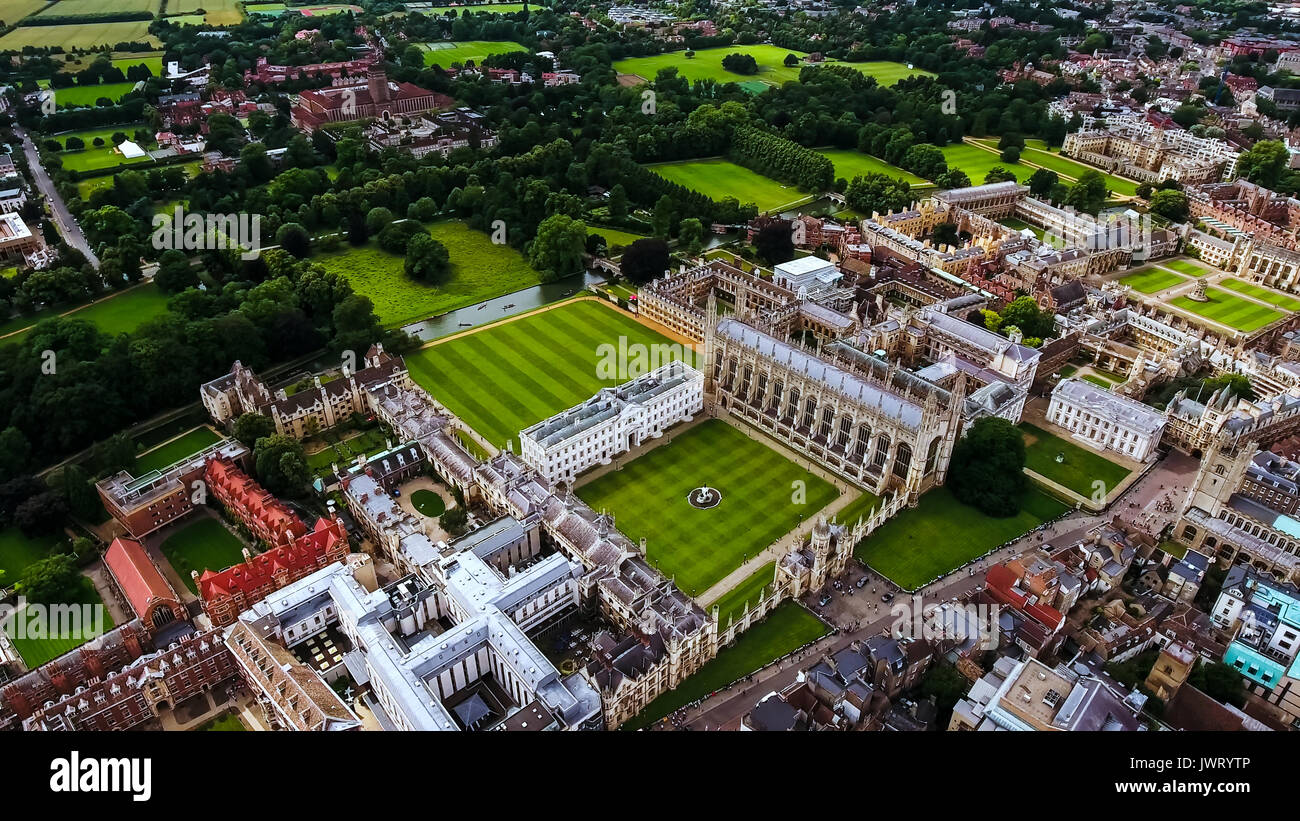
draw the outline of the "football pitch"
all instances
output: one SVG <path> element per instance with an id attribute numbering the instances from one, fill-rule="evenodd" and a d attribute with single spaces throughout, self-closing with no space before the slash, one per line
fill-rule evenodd
<path id="1" fill-rule="evenodd" d="M 673 577 L 681 590 L 693 596 L 703 593 L 748 559 L 758 554 L 834 500 L 838 493 L 831 483 L 799 467 L 762 442 L 720 420 L 710 419 L 677 435 L 642 456 L 579 487 L 576 492 L 592 509 L 613 512 L 617 528 L 634 540 L 647 538 L 647 558 L 664 574 Z M 721 503 L 702 511 L 688 504 L 688 493 L 704 484 L 721 492 Z"/>
<path id="2" fill-rule="evenodd" d="M 655 350 L 684 351 L 673 341 L 610 306 L 594 300 L 578 300 L 449 340 L 405 356 L 412 378 L 481 435 L 498 446 L 518 437 L 519 431 L 591 397 L 602 387 L 612 387 L 629 380 L 601 380 L 598 366 L 609 351 L 601 345 L 619 346 L 622 338 L 631 353 L 642 349 L 630 346 L 673 345 L 670 349 L 647 349 L 648 358 Z"/>
<path id="3" fill-rule="evenodd" d="M 1248 333 L 1263 327 L 1283 317 L 1283 313 L 1216 288 L 1208 288 L 1206 292 L 1209 302 L 1199 302 L 1184 296 L 1173 299 L 1168 304 L 1226 326 Z"/>

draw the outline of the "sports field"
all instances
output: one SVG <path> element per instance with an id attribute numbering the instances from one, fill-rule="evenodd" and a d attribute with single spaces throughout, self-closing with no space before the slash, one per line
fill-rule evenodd
<path id="1" fill-rule="evenodd" d="M 834 163 L 836 178 L 843 178 L 850 181 L 856 177 L 871 173 L 879 173 L 903 179 L 913 186 L 923 186 L 929 183 L 918 176 L 868 154 L 846 149 L 825 148 L 817 151 Z"/>
<path id="2" fill-rule="evenodd" d="M 1170 300 L 1168 304 L 1246 333 L 1259 329 L 1283 317 L 1283 313 L 1216 288 L 1208 288 L 1206 292 L 1209 302 L 1198 302 L 1184 296 Z"/>
<path id="3" fill-rule="evenodd" d="M 0 51 L 21 51 L 24 47 L 45 48 L 60 47 L 65 50 L 78 49 L 91 49 L 125 42 L 136 43 L 147 43 L 155 47 L 161 47 L 161 42 L 147 32 L 151 20 L 98 23 L 93 25 L 77 24 L 19 27 L 0 37 Z"/>
<path id="4" fill-rule="evenodd" d="M 192 570 L 197 570 L 201 576 L 205 569 L 219 571 L 243 561 L 242 550 L 245 545 L 216 519 L 208 516 L 203 516 L 189 523 L 182 523 L 179 530 L 171 533 L 161 545 L 161 551 L 191 593 L 197 593 L 197 587 L 190 574 Z"/>
<path id="5" fill-rule="evenodd" d="M 166 312 L 167 297 L 154 283 L 145 283 L 101 299 L 71 311 L 68 317 L 92 322 L 107 334 L 114 335 L 131 331 L 145 322 Z M 18 342 L 30 327 L 54 315 L 57 311 L 45 311 L 33 316 L 18 318 L 0 326 L 0 345 Z"/>
<path id="6" fill-rule="evenodd" d="M 1202 264 L 1187 259 L 1162 260 L 1159 264 L 1164 267 L 1185 275 L 1198 278 L 1210 272 L 1210 269 Z"/>
<path id="7" fill-rule="evenodd" d="M 913 590 L 1051 519 L 1067 510 L 1065 505 L 1035 489 L 1028 490 L 1018 515 L 1006 518 L 992 518 L 958 501 L 946 487 L 939 487 L 923 494 L 917 507 L 904 510 L 860 543 L 854 551 L 858 558 L 906 590 Z"/>
<path id="8" fill-rule="evenodd" d="M 464 64 L 468 60 L 479 62 L 491 55 L 528 50 L 520 44 L 510 41 L 450 41 L 418 44 L 425 50 L 425 62 L 426 66 L 438 65 L 446 69 L 456 63 Z"/>
<path id="9" fill-rule="evenodd" d="M 112 629 L 115 625 L 111 614 L 89 578 L 81 577 L 78 592 L 67 600 L 53 603 L 57 606 L 66 605 L 87 605 L 98 609 L 83 612 L 81 608 L 77 609 L 77 618 L 80 623 L 72 622 L 73 631 L 80 634 L 75 637 L 63 638 L 43 638 L 25 637 L 13 639 L 13 645 L 29 668 L 36 668 L 70 651 L 92 639 Z"/>
<path id="10" fill-rule="evenodd" d="M 147 155 L 132 158 L 128 158 L 117 152 L 114 147 L 110 145 L 105 147 L 61 152 L 58 157 L 64 169 L 79 171 L 93 171 L 111 168 L 124 164 L 135 165 L 153 163 L 152 158 Z"/>
<path id="11" fill-rule="evenodd" d="M 836 498 L 835 486 L 799 467 L 774 450 L 721 420 L 710 419 L 680 434 L 642 456 L 576 489 L 579 496 L 595 510 L 607 510 L 615 515 L 617 528 L 634 540 L 646 537 L 648 559 L 690 596 L 701 594 L 748 559 L 758 554 Z M 714 508 L 699 511 L 686 501 L 690 491 L 703 485 L 720 490 L 723 501 Z M 804 495 L 795 501 L 796 482 L 803 482 Z"/>
<path id="12" fill-rule="evenodd" d="M 205 425 L 194 429 L 167 443 L 159 446 L 139 456 L 136 462 L 135 475 L 139 476 L 151 470 L 161 470 L 220 441 L 222 437 Z"/>
<path id="13" fill-rule="evenodd" d="M 1243 280 L 1229 277 L 1221 280 L 1217 283 L 1219 286 L 1291 312 L 1300 311 L 1300 301 L 1283 293 L 1247 282 Z"/>
<path id="14" fill-rule="evenodd" d="M 378 317 L 385 325 L 397 325 L 421 319 L 538 284 L 540 276 L 517 250 L 507 245 L 494 245 L 487 234 L 473 230 L 458 220 L 431 224 L 429 233 L 448 249 L 452 268 L 446 281 L 436 286 L 416 282 L 404 274 L 404 257 L 383 251 L 374 241 L 359 249 L 343 243 L 340 250 L 313 257 L 313 261 L 346 276 L 356 292 L 372 299 Z"/>
<path id="15" fill-rule="evenodd" d="M 1107 459 L 1094 451 L 1028 423 L 1022 423 L 1021 428 L 1025 436 L 1027 468 L 1085 497 L 1092 497 L 1094 481 L 1101 481 L 1105 487 L 1105 494 L 1111 493 L 1132 471 Z M 1063 453 L 1064 461 L 1057 463 L 1057 457 Z"/>
<path id="16" fill-rule="evenodd" d="M 629 346 L 674 343 L 606 303 L 579 299 L 515 321 L 509 321 L 419 350 L 405 357 L 412 378 L 486 439 L 498 446 L 518 437 L 519 431 L 593 396 L 601 387 L 612 387 L 626 380 L 601 381 L 598 366 L 602 359 L 601 345 L 618 346 L 622 337 Z"/>
<path id="17" fill-rule="evenodd" d="M 717 656 L 674 689 L 656 698 L 641 713 L 622 725 L 622 729 L 637 730 L 651 725 L 683 706 L 699 699 L 761 668 L 795 650 L 820 638 L 829 632 L 826 625 L 797 603 L 788 601 L 781 604 L 761 622 L 742 634 L 734 644 L 720 650 Z"/>
<path id="18" fill-rule="evenodd" d="M 717 200 L 733 195 L 741 203 L 754 203 L 760 211 L 776 210 L 810 198 L 809 194 L 800 191 L 793 185 L 788 186 L 729 161 L 721 158 L 658 164 L 647 166 L 656 173 L 670 180 Z"/>
<path id="19" fill-rule="evenodd" d="M 807 64 L 801 63 L 788 67 L 784 65 L 785 57 L 791 53 L 802 59 L 807 53 L 770 45 L 735 45 L 697 50 L 693 58 L 687 58 L 684 51 L 675 51 L 657 55 L 620 60 L 613 63 L 614 70 L 619 73 L 639 76 L 647 81 L 653 81 L 659 70 L 675 66 L 679 76 L 692 82 L 707 79 L 722 83 L 734 82 L 739 83 L 758 81 L 771 85 L 779 85 L 789 81 L 797 81 L 801 70 Z M 854 63 L 828 61 L 816 65 L 841 65 L 848 66 L 876 79 L 881 85 L 889 86 L 907 77 L 916 75 L 933 76 L 930 72 L 910 68 L 900 63 L 883 61 Z M 758 72 L 753 75 L 736 74 L 722 67 L 722 60 L 733 52 L 753 56 L 758 66 Z"/>
<path id="20" fill-rule="evenodd" d="M 1149 267 L 1138 270 L 1123 277 L 1119 280 L 1121 284 L 1127 285 L 1144 294 L 1152 294 L 1169 288 L 1185 281 L 1185 277 L 1154 267 Z"/>
<path id="21" fill-rule="evenodd" d="M 940 147 L 950 169 L 959 169 L 965 172 L 970 179 L 972 185 L 980 185 L 984 183 L 985 176 L 993 167 L 998 166 L 1014 173 L 1020 182 L 1024 182 L 1036 170 L 1020 163 L 1010 164 L 1002 161 L 997 153 L 990 152 L 968 143 L 955 143 Z"/>
<path id="22" fill-rule="evenodd" d="M 55 104 L 62 106 L 94 106 L 100 98 L 107 98 L 115 102 L 119 101 L 123 96 L 134 89 L 136 83 L 128 82 L 81 86 L 73 86 L 65 88 L 54 89 Z"/>

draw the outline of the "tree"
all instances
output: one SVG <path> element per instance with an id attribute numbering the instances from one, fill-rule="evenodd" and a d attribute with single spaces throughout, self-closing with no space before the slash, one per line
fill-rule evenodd
<path id="1" fill-rule="evenodd" d="M 418 235 L 428 233 L 419 222 L 408 220 L 406 221 L 392 223 L 379 232 L 377 240 L 380 247 L 387 252 L 395 254 L 403 254 L 407 249 L 411 240 Z"/>
<path id="2" fill-rule="evenodd" d="M 954 447 L 947 482 L 954 497 L 990 516 L 1005 518 L 1017 514 L 1028 482 L 1023 470 L 1025 463 L 1025 447 L 1023 437 L 1018 428 L 1007 420 L 997 417 L 983 417 L 976 421 Z"/>
<path id="3" fill-rule="evenodd" d="M 934 179 L 935 184 L 940 188 L 945 189 L 955 189 L 969 187 L 971 186 L 971 181 L 968 175 L 962 169 L 949 169 Z"/>
<path id="4" fill-rule="evenodd" d="M 466 528 L 468 516 L 466 510 L 462 507 L 454 507 L 447 510 L 439 516 L 439 521 L 443 529 L 447 531 L 450 535 L 456 536 L 462 534 Z"/>
<path id="5" fill-rule="evenodd" d="M 1150 211 L 1176 223 L 1186 222 L 1190 215 L 1189 203 L 1186 194 L 1181 191 L 1173 190 L 1163 190 L 1154 192 L 1150 198 Z"/>
<path id="6" fill-rule="evenodd" d="M 1031 175 L 1028 181 L 1031 195 L 1041 199 L 1046 198 L 1059 181 L 1059 175 L 1055 172 L 1041 167 Z"/>
<path id="7" fill-rule="evenodd" d="M 703 244 L 704 234 L 704 228 L 702 222 L 696 218 L 689 218 L 681 221 L 678 234 L 679 243 L 691 254 L 698 253 Z"/>
<path id="8" fill-rule="evenodd" d="M 249 412 L 243 414 L 235 420 L 233 427 L 233 434 L 238 441 L 251 448 L 255 445 L 258 440 L 275 434 L 276 428 L 274 421 L 270 417 L 257 413 Z"/>
<path id="9" fill-rule="evenodd" d="M 70 603 L 76 601 L 81 590 L 83 583 L 72 555 L 65 553 L 57 553 L 32 563 L 25 568 L 18 583 L 18 588 L 24 597 L 31 601 L 45 603 Z"/>
<path id="10" fill-rule="evenodd" d="M 1021 330 L 1024 335 L 1043 338 L 1053 336 L 1055 329 L 1055 319 L 1052 313 L 1041 310 L 1032 296 L 1023 296 L 1015 299 L 1004 308 L 1001 313 L 1004 328 L 1008 326 L 1015 326 Z"/>
<path id="11" fill-rule="evenodd" d="M 608 204 L 610 216 L 616 219 L 622 219 L 626 217 L 628 212 L 628 196 L 626 190 L 622 184 L 615 184 L 609 193 Z"/>
<path id="12" fill-rule="evenodd" d="M 371 209 L 366 215 L 365 220 L 366 229 L 369 235 L 373 235 L 377 234 L 389 226 L 394 221 L 394 216 L 391 210 L 385 207 L 376 207 Z"/>
<path id="13" fill-rule="evenodd" d="M 657 200 L 652 217 L 652 226 L 655 235 L 666 239 L 673 237 L 674 232 L 674 225 L 676 217 L 676 207 L 670 195 L 664 194 Z"/>
<path id="14" fill-rule="evenodd" d="M 799 64 L 799 60 L 798 56 L 792 53 L 788 53 L 784 59 L 783 62 L 786 67 L 793 67 Z"/>
<path id="15" fill-rule="evenodd" d="M 422 230 L 411 237 L 406 247 L 404 270 L 407 276 L 417 281 L 432 284 L 441 283 L 450 269 L 450 257 L 446 246 Z"/>
<path id="16" fill-rule="evenodd" d="M 1243 708 L 1247 702 L 1243 676 L 1234 668 L 1222 662 L 1209 662 L 1203 661 L 1189 674 L 1188 683 L 1220 702 Z"/>
<path id="17" fill-rule="evenodd" d="M 296 222 L 289 222 L 281 226 L 276 232 L 276 244 L 297 258 L 305 258 L 310 252 L 310 236 L 304 227 Z"/>
<path id="18" fill-rule="evenodd" d="M 11 426 L 0 432 L 0 476 L 17 476 L 27 466 L 31 452 L 30 444 L 26 436 L 18 428 Z"/>
<path id="19" fill-rule="evenodd" d="M 845 191 L 845 198 L 849 207 L 867 214 L 876 213 L 883 213 L 904 208 L 912 202 L 911 188 L 906 181 L 877 173 L 870 173 L 854 178 Z"/>
<path id="20" fill-rule="evenodd" d="M 646 238 L 634 241 L 625 248 L 620 264 L 620 270 L 623 277 L 636 285 L 643 284 L 663 275 L 670 265 L 670 256 L 668 244 L 665 240 L 657 238 Z"/>
<path id="21" fill-rule="evenodd" d="M 1074 185 L 1070 187 L 1065 199 L 1065 204 L 1073 206 L 1080 211 L 1096 215 L 1105 203 L 1108 192 L 1104 176 L 1099 171 L 1089 170 L 1081 173 Z"/>
<path id="22" fill-rule="evenodd" d="M 258 480 L 267 491 L 275 495 L 298 495 L 304 492 L 312 477 L 301 443 L 289 436 L 282 434 L 273 434 L 256 441 L 254 449 L 254 465 Z"/>
<path id="23" fill-rule="evenodd" d="M 1237 174 L 1252 182 L 1271 188 L 1276 188 L 1283 173 L 1287 168 L 1289 161 L 1289 153 L 1284 143 L 1277 140 L 1262 140 L 1240 155 L 1237 165 Z"/>
<path id="24" fill-rule="evenodd" d="M 62 494 L 47 489 L 24 500 L 14 510 L 13 523 L 29 538 L 55 533 L 62 527 L 68 511 L 66 501 Z"/>
<path id="25" fill-rule="evenodd" d="M 988 184 L 1000 182 L 1013 181 L 1017 179 L 1015 173 L 1000 166 L 994 166 L 985 174 L 984 183 Z"/>
<path id="26" fill-rule="evenodd" d="M 1241 399 L 1251 401 L 1257 398 L 1257 394 L 1247 375 L 1234 373 L 1232 374 L 1225 374 L 1203 380 L 1200 393 L 1207 397 L 1215 391 L 1226 389 L 1231 394 Z"/>
<path id="27" fill-rule="evenodd" d="M 1000 160 L 1009 164 L 1016 164 L 1020 161 L 1021 149 L 1014 146 L 1010 146 L 1000 151 Z"/>
<path id="28" fill-rule="evenodd" d="M 190 259 L 185 252 L 178 250 L 166 250 L 159 259 L 159 267 L 154 279 L 155 284 L 164 292 L 170 294 L 178 293 L 188 288 L 195 287 L 199 284 L 199 276 Z"/>
<path id="29" fill-rule="evenodd" d="M 945 222 L 935 226 L 933 233 L 933 242 L 937 245 L 944 245 L 955 246 L 961 243 L 957 225 L 953 223 Z"/>
<path id="30" fill-rule="evenodd" d="M 794 255 L 794 245 L 792 235 L 791 222 L 783 219 L 760 217 L 756 222 L 760 225 L 753 244 L 760 259 L 766 264 L 770 266 L 790 261 Z"/>
<path id="31" fill-rule="evenodd" d="M 551 281 L 581 271 L 587 230 L 584 223 L 564 214 L 552 214 L 540 223 L 536 236 L 529 245 L 528 256 L 530 264 L 542 274 L 542 281 Z"/>
<path id="32" fill-rule="evenodd" d="M 745 75 L 755 75 L 758 71 L 758 66 L 754 57 L 750 55 L 739 53 L 733 53 L 724 57 L 722 61 L 722 65 L 725 70 L 735 73 Z"/>

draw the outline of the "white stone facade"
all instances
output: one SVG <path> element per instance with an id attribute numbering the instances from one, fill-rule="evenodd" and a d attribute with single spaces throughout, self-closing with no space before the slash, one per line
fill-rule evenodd
<path id="1" fill-rule="evenodd" d="M 1047 415 L 1048 421 L 1072 433 L 1075 438 L 1097 450 L 1112 450 L 1136 461 L 1143 461 L 1149 457 L 1159 443 L 1166 421 L 1162 413 L 1139 402 L 1123 397 L 1079 379 L 1070 378 L 1061 381 L 1053 391 Z"/>

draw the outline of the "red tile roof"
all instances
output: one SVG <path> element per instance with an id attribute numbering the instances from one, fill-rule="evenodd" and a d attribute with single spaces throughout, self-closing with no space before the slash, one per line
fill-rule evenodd
<path id="1" fill-rule="evenodd" d="M 1064 615 L 1055 608 L 1040 602 L 1028 603 L 1030 596 L 1015 587 L 1019 580 L 1013 571 L 1004 565 L 995 565 L 986 573 L 986 590 L 994 599 L 1023 613 L 1054 632 L 1064 624 Z"/>
<path id="2" fill-rule="evenodd" d="M 152 606 L 160 601 L 177 602 L 178 597 L 150 559 L 142 546 L 136 541 L 120 538 L 113 541 L 105 555 L 105 563 L 126 597 L 136 615 L 145 620 Z"/>
<path id="3" fill-rule="evenodd" d="M 229 595 L 239 591 L 249 594 L 273 583 L 273 578 L 283 571 L 292 579 L 299 578 L 321 565 L 321 560 L 340 550 L 346 553 L 346 532 L 340 520 L 319 518 L 312 531 L 301 536 L 291 544 L 278 547 L 221 571 L 206 570 L 198 579 L 199 592 L 205 602 L 222 595 Z"/>

